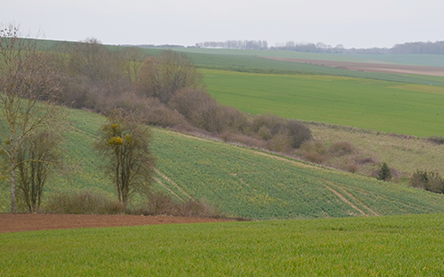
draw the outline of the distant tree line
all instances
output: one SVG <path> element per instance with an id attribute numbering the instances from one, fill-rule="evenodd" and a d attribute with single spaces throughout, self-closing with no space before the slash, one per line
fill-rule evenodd
<path id="1" fill-rule="evenodd" d="M 321 53 L 332 53 L 355 54 L 433 54 L 444 55 L 444 41 L 430 42 L 412 42 L 401 44 L 397 44 L 391 48 L 354 48 L 348 49 L 340 44 L 334 47 L 321 42 L 315 43 L 296 43 L 292 41 L 289 41 L 282 45 L 273 47 L 269 49 L 280 50 Z"/>
<path id="2" fill-rule="evenodd" d="M 195 47 L 200 48 L 240 49 L 245 49 L 264 50 L 268 49 L 273 50 L 279 50 L 305 52 L 316 53 L 330 53 L 353 54 L 433 54 L 444 55 L 444 41 L 428 42 L 410 42 L 401 44 L 397 44 L 391 48 L 380 48 L 376 47 L 370 48 L 345 48 L 341 43 L 333 47 L 333 46 L 321 42 L 315 43 L 298 43 L 291 40 L 279 45 L 268 47 L 267 41 L 263 40 L 229 40 L 222 42 L 206 42 L 196 43 Z"/>
<path id="3" fill-rule="evenodd" d="M 220 42 L 206 42 L 196 43 L 195 47 L 200 48 L 211 48 L 232 49 L 240 49 L 261 50 L 268 49 L 268 44 L 266 40 L 226 40 L 228 41 Z"/>
<path id="4" fill-rule="evenodd" d="M 444 41 L 438 41 L 436 42 L 412 42 L 401 44 L 397 44 L 392 48 L 390 49 L 390 53 L 393 54 L 435 54 L 444 55 Z"/>

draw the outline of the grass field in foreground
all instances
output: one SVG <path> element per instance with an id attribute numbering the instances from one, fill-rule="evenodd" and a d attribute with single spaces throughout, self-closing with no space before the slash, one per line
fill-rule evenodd
<path id="1" fill-rule="evenodd" d="M 40 231 L 0 234 L 0 276 L 6 276 L 440 276 L 444 275 L 444 237 L 442 233 L 444 226 L 444 214 L 434 215 L 331 219 L 217 223 L 203 224 L 168 225 Z"/>
<path id="2" fill-rule="evenodd" d="M 273 114 L 288 118 L 294 118 L 309 121 L 323 122 L 396 133 L 421 136 L 444 135 L 444 116 L 442 107 L 444 103 L 444 88 L 433 86 L 419 85 L 355 78 L 315 75 L 289 75 L 257 74 L 210 70 L 202 70 L 205 77 L 205 82 L 211 95 L 224 105 L 233 106 L 245 112 L 253 114 Z"/>

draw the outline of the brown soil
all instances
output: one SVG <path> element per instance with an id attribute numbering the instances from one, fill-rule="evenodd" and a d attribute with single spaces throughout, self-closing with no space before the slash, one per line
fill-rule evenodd
<path id="1" fill-rule="evenodd" d="M 348 70 L 370 72 L 389 73 L 412 74 L 435 76 L 439 76 L 444 77 L 444 67 L 416 66 L 379 63 L 352 62 L 319 60 L 305 59 L 279 58 L 269 57 L 264 57 L 262 58 L 284 61 L 288 61 L 301 63 L 305 63 L 324 66 L 344 69 Z"/>
<path id="2" fill-rule="evenodd" d="M 206 218 L 184 217 L 156 216 L 117 215 L 70 215 L 48 214 L 0 214 L 0 233 L 13 232 L 41 230 L 60 229 L 82 228 L 101 227 L 132 226 L 141 225 L 166 224 L 191 223 L 225 222 L 230 220 L 222 219 Z"/>

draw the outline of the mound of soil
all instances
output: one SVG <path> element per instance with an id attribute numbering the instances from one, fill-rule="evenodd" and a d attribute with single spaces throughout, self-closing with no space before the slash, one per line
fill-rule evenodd
<path id="1" fill-rule="evenodd" d="M 154 216 L 117 215 L 76 215 L 44 214 L 0 214 L 0 233 L 41 230 L 60 229 L 103 227 L 130 226 L 142 225 L 163 224 L 198 223 L 219 222 L 230 221 L 225 219 L 204 218 L 186 217 Z"/>

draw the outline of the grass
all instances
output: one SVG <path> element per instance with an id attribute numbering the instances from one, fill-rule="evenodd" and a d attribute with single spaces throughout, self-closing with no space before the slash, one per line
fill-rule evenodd
<path id="1" fill-rule="evenodd" d="M 210 70 L 202 70 L 209 92 L 222 104 L 235 107 L 245 112 L 253 114 L 274 114 L 282 117 L 350 126 L 367 129 L 421 136 L 444 135 L 442 127 L 444 123 L 444 118 L 442 114 L 442 105 L 444 101 L 444 88 L 427 85 L 418 85 L 356 78 L 316 75 L 295 75 L 257 74 Z"/>
<path id="2" fill-rule="evenodd" d="M 444 255 L 442 230 L 444 226 L 444 215 L 432 215 L 333 219 L 214 223 L 208 224 L 159 225 L 130 227 L 59 230 L 0 234 L 0 256 L 0 276 L 77 276 L 81 275 L 96 276 L 274 276 L 438 276 L 444 275 Z"/>
<path id="3" fill-rule="evenodd" d="M 373 157 L 376 161 L 386 162 L 392 167 L 400 171 L 404 177 L 410 176 L 416 169 L 420 169 L 430 171 L 436 171 L 444 174 L 444 145 L 439 145 L 421 138 L 405 138 L 375 131 L 366 131 L 357 129 L 343 128 L 339 126 L 330 126 L 321 124 L 308 124 L 315 140 L 320 140 L 328 147 L 338 142 L 345 141 L 350 143 L 361 152 L 361 156 Z M 377 167 L 362 167 L 361 173 L 370 174 Z"/>

